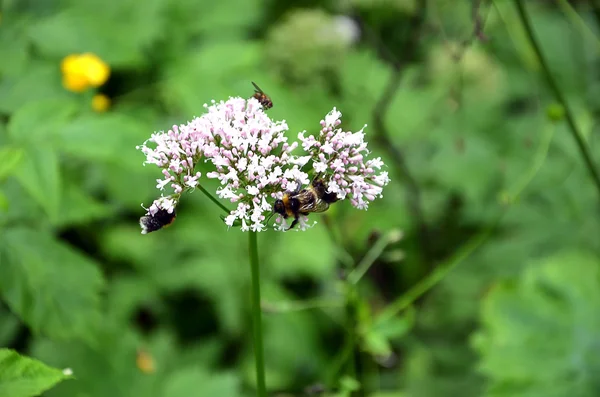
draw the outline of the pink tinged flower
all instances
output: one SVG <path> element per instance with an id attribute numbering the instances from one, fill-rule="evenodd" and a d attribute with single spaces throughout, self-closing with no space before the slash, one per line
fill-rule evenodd
<path id="1" fill-rule="evenodd" d="M 230 227 L 233 226 L 234 223 L 237 218 L 238 217 L 234 214 L 229 214 L 225 219 L 225 224 Z"/>
<path id="2" fill-rule="evenodd" d="M 321 122 L 322 128 L 318 134 L 306 137 L 304 132 L 298 134 L 299 142 L 307 154 L 298 158 L 291 152 L 299 146 L 298 142 L 288 143 L 284 133 L 289 129 L 285 121 L 274 121 L 267 116 L 257 99 L 230 98 L 226 101 L 212 101 L 210 106 L 205 104 L 206 113 L 184 125 L 174 126 L 167 132 L 155 133 L 139 148 L 146 157 L 145 164 L 156 164 L 162 171 L 163 179 L 157 180 L 157 188 L 163 190 L 168 184 L 175 193 L 175 198 L 162 198 L 153 203 L 145 218 L 145 231 L 153 231 L 161 227 L 159 217 L 174 213 L 177 201 L 184 191 L 196 188 L 200 183 L 201 173 L 193 171 L 195 166 L 201 159 L 215 168 L 206 173 L 206 178 L 217 180 L 220 185 L 216 192 L 217 196 L 237 205 L 225 219 L 227 226 L 239 225 L 242 231 L 260 231 L 266 228 L 265 220 L 272 212 L 272 200 L 281 197 L 286 190 L 298 190 L 310 183 L 308 174 L 300 168 L 312 166 L 314 174 L 325 181 L 328 193 L 334 193 L 338 199 L 348 198 L 356 208 L 366 209 L 369 203 L 382 194 L 383 187 L 389 183 L 388 173 L 379 171 L 384 165 L 380 158 L 366 160 L 369 154 L 363 129 L 356 132 L 346 132 L 339 128 L 341 113 L 334 108 Z M 294 219 L 278 217 L 275 227 L 284 231 Z M 303 230 L 314 225 L 309 223 L 307 217 L 301 215 L 296 230 Z"/>
<path id="3" fill-rule="evenodd" d="M 313 167 L 316 173 L 322 173 L 326 171 L 328 167 L 328 166 L 327 162 L 321 161 L 313 163 Z"/>
<path id="4" fill-rule="evenodd" d="M 174 210 L 177 202 L 173 198 L 169 197 L 161 197 L 153 201 L 150 207 L 146 209 L 146 215 L 154 215 L 160 210 L 164 210 L 168 212 L 168 213 L 172 213 Z"/>
<path id="5" fill-rule="evenodd" d="M 342 114 L 334 107 L 332 111 L 326 115 L 324 122 L 324 126 L 329 127 L 335 127 L 341 123 L 340 119 Z"/>
<path id="6" fill-rule="evenodd" d="M 382 196 L 382 187 L 389 183 L 389 178 L 387 172 L 375 172 L 383 167 L 383 161 L 379 158 L 367 160 L 369 153 L 365 140 L 364 127 L 356 132 L 347 132 L 339 128 L 341 121 L 341 113 L 335 107 L 321 122 L 322 128 L 318 137 L 305 137 L 303 132 L 298 136 L 304 148 L 310 153 L 313 160 L 313 168 L 316 174 L 325 181 L 328 193 L 335 193 L 339 200 L 349 198 L 352 205 L 360 209 L 367 209 L 370 201 Z"/>
<path id="7" fill-rule="evenodd" d="M 176 213 L 175 209 L 177 202 L 173 199 L 169 197 L 161 197 L 152 203 L 152 204 L 146 211 L 146 215 L 141 217 L 139 223 L 142 230 L 141 233 L 144 234 L 159 230 L 164 227 L 172 223 L 176 217 Z"/>
<path id="8" fill-rule="evenodd" d="M 335 150 L 331 142 L 328 142 L 323 145 L 322 146 L 322 151 L 326 154 L 331 155 Z"/>
<path id="9" fill-rule="evenodd" d="M 162 180 L 161 179 L 157 179 L 157 184 L 156 188 L 160 190 L 163 190 L 165 186 L 171 182 L 171 179 L 169 178 Z"/>
<path id="10" fill-rule="evenodd" d="M 287 168 L 290 161 L 296 158 L 285 151 L 293 146 L 288 144 L 284 133 L 288 128 L 285 121 L 274 121 L 265 114 L 263 108 L 256 99 L 231 98 L 227 101 L 215 102 L 207 108 L 207 113 L 201 116 L 195 125 L 201 125 L 199 132 L 205 141 L 211 142 L 210 149 L 203 152 L 204 161 L 213 164 L 217 170 L 206 173 L 207 178 L 217 179 L 221 185 L 217 192 L 218 197 L 238 203 L 238 207 L 231 212 L 226 221 L 230 226 L 239 221 L 242 230 L 264 230 L 266 216 L 270 215 L 272 205 L 266 205 L 269 192 L 283 190 L 283 185 L 286 181 L 282 177 L 283 167 Z M 296 178 L 297 171 L 291 173 Z M 218 148 L 214 149 L 212 141 Z"/>
<path id="11" fill-rule="evenodd" d="M 317 221 L 310 222 L 307 216 L 302 215 L 299 217 L 299 221 L 292 231 L 303 231 L 308 229 L 316 225 Z M 294 218 L 289 218 L 285 219 L 279 215 L 275 221 L 275 230 L 280 231 L 288 231 Z"/>
<path id="12" fill-rule="evenodd" d="M 290 164 L 296 165 L 300 167 L 302 167 L 308 163 L 311 159 L 311 156 L 302 156 L 297 158 L 289 160 Z"/>

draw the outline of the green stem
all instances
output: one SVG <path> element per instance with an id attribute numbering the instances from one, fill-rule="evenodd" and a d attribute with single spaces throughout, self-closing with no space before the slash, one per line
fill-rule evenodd
<path id="1" fill-rule="evenodd" d="M 586 22 L 577 12 L 568 0 L 557 0 L 557 2 L 562 11 L 567 17 L 579 31 L 583 37 L 587 36 L 594 41 L 594 43 L 599 50 L 600 48 L 600 41 L 592 29 L 588 26 Z"/>
<path id="2" fill-rule="evenodd" d="M 516 0 L 516 5 L 521 22 L 531 45 L 542 68 L 543 73 L 547 81 L 549 87 L 557 100 L 565 110 L 565 116 L 571 134 L 575 140 L 581 155 L 583 158 L 589 173 L 600 195 L 600 175 L 595 167 L 583 137 L 576 124 L 575 119 L 562 92 L 559 87 L 551 72 L 548 64 L 541 51 L 541 48 L 535 37 L 531 24 L 526 12 L 523 0 Z"/>
<path id="3" fill-rule="evenodd" d="M 381 255 L 387 246 L 395 242 L 400 240 L 402 236 L 401 232 L 393 231 L 379 238 L 354 269 L 348 276 L 347 279 L 349 283 L 354 285 L 358 283 L 362 277 L 366 274 L 369 269 L 373 264 Z"/>
<path id="4" fill-rule="evenodd" d="M 349 351 L 349 355 L 347 363 L 347 374 L 354 379 L 360 382 L 359 375 L 359 368 L 357 345 L 358 339 L 356 330 L 358 321 L 357 316 L 358 309 L 357 304 L 358 304 L 357 299 L 358 299 L 357 292 L 353 284 L 347 284 L 346 299 L 346 317 L 347 323 L 346 328 L 348 333 L 347 336 Z M 359 395 L 359 391 L 355 391 L 350 394 L 351 397 L 354 397 Z"/>
<path id="5" fill-rule="evenodd" d="M 261 300 L 260 295 L 260 278 L 258 253 L 257 232 L 248 232 L 249 236 L 250 265 L 251 269 L 252 293 L 252 313 L 253 327 L 254 349 L 257 385 L 257 397 L 266 397 L 265 371 L 262 326 Z"/>
<path id="6" fill-rule="evenodd" d="M 500 222 L 505 212 L 503 210 L 495 221 L 471 240 L 456 253 L 452 259 L 440 266 L 398 298 L 384 309 L 377 317 L 378 321 L 384 322 L 394 317 L 401 311 L 409 306 L 444 278 L 452 270 L 460 263 L 469 256 L 488 239 L 496 227 Z"/>
<path id="7" fill-rule="evenodd" d="M 262 307 L 265 312 L 272 313 L 286 313 L 302 311 L 314 309 L 341 308 L 343 304 L 339 299 L 331 299 L 317 298 L 308 300 L 294 301 L 266 302 L 262 302 Z"/>
<path id="8" fill-rule="evenodd" d="M 218 206 L 225 212 L 230 215 L 231 211 L 221 203 L 212 195 L 202 186 L 197 184 L 197 188 L 203 192 L 210 200 Z"/>

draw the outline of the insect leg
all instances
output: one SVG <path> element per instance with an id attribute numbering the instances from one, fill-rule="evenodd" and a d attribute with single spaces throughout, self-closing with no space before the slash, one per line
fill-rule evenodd
<path id="1" fill-rule="evenodd" d="M 289 230 L 293 228 L 299 221 L 299 215 L 297 215 L 291 225 L 287 230 Z"/>

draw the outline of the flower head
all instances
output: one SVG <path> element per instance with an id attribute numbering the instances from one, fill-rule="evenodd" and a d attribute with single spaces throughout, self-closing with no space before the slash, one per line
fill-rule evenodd
<path id="1" fill-rule="evenodd" d="M 76 92 L 81 92 L 91 87 L 99 87 L 107 81 L 110 73 L 110 68 L 103 60 L 96 55 L 91 53 L 86 53 L 82 54 L 72 54 L 65 57 L 61 63 L 61 69 L 63 76 L 63 85 L 69 90 Z"/>
<path id="2" fill-rule="evenodd" d="M 139 148 L 146 157 L 145 164 L 153 164 L 162 169 L 162 178 L 157 180 L 157 188 L 162 191 L 169 186 L 173 191 L 172 195 L 156 199 L 140 222 L 144 233 L 160 229 L 174 219 L 176 206 L 183 192 L 193 190 L 201 184 L 201 178 L 217 180 L 216 196 L 236 206 L 223 218 L 227 226 L 240 226 L 242 231 L 261 231 L 266 229 L 270 215 L 277 214 L 275 229 L 282 230 L 297 225 L 300 231 L 314 225 L 307 220 L 307 213 L 325 211 L 330 204 L 348 198 L 353 206 L 364 210 L 377 197 L 381 197 L 382 189 L 389 181 L 387 173 L 379 170 L 384 166 L 380 158 L 367 160 L 368 151 L 362 128 L 359 132 L 346 132 L 339 128 L 341 113 L 335 109 L 326 116 L 319 137 L 298 135 L 306 155 L 298 156 L 291 153 L 299 146 L 298 142 L 289 143 L 284 133 L 289 129 L 285 121 L 274 121 L 265 112 L 272 104 L 254 96 L 248 100 L 238 97 L 205 105 L 205 113 L 184 125 L 174 126 L 169 130 L 155 133 Z M 211 170 L 204 175 L 194 169 L 201 161 L 210 165 Z M 283 208 L 293 202 L 295 207 Z M 210 195 L 201 185 L 201 190 Z M 300 198 L 306 201 L 305 206 Z"/>
<path id="3" fill-rule="evenodd" d="M 207 173 L 207 178 L 219 180 L 221 187 L 216 191 L 219 197 L 236 204 L 237 208 L 231 212 L 224 222 L 230 227 L 237 221 L 241 222 L 241 230 L 264 231 L 266 218 L 272 210 L 271 199 L 289 185 L 299 180 L 308 184 L 308 175 L 300 170 L 297 164 L 290 164 L 296 159 L 290 153 L 297 145 L 289 145 L 284 134 L 288 127 L 284 120 L 277 122 L 270 119 L 257 99 L 231 98 L 227 101 L 207 106 L 208 113 L 196 120 L 196 125 L 201 134 L 201 138 L 204 143 L 204 153 L 205 161 L 214 164 L 214 171 Z"/>
<path id="4" fill-rule="evenodd" d="M 380 171 L 383 165 L 382 158 L 366 159 L 369 153 L 363 130 L 366 126 L 356 132 L 343 131 L 339 126 L 341 122 L 341 113 L 335 107 L 321 122 L 321 128 L 318 138 L 312 135 L 305 137 L 303 132 L 298 135 L 303 148 L 310 153 L 315 173 L 319 175 L 327 187 L 327 192 L 336 194 L 338 199 L 342 200 L 348 197 L 352 205 L 359 209 L 367 209 L 369 202 L 382 195 L 383 187 L 389 183 L 388 172 Z"/>
<path id="5" fill-rule="evenodd" d="M 162 168 L 163 179 L 157 179 L 157 186 L 161 191 L 169 184 L 178 198 L 182 192 L 197 187 L 201 173 L 193 170 L 201 159 L 213 165 L 214 170 L 206 174 L 206 178 L 218 180 L 220 186 L 216 192 L 217 196 L 237 205 L 224 220 L 229 227 L 238 222 L 243 230 L 261 231 L 265 229 L 267 216 L 272 212 L 272 199 L 289 185 L 297 182 L 308 183 L 308 175 L 300 170 L 296 157 L 289 154 L 297 145 L 289 145 L 284 134 L 288 128 L 285 121 L 276 122 L 267 116 L 261 103 L 255 98 L 246 99 L 235 97 L 226 101 L 214 102 L 209 106 L 205 105 L 206 113 L 181 126 L 173 126 L 171 130 L 154 134 L 139 148 L 146 156 L 146 164 L 154 164 Z"/>
<path id="6" fill-rule="evenodd" d="M 162 179 L 157 179 L 157 188 L 162 191 L 168 184 L 174 190 L 175 194 L 179 195 L 187 188 L 195 188 L 202 173 L 194 171 L 196 165 L 202 156 L 203 141 L 200 133 L 196 128 L 194 122 L 196 119 L 186 125 L 179 126 L 175 125 L 166 132 L 162 131 L 152 134 L 150 138 L 141 145 L 136 147 L 142 151 L 146 156 L 146 160 L 144 164 L 154 164 L 161 168 L 163 177 Z"/>

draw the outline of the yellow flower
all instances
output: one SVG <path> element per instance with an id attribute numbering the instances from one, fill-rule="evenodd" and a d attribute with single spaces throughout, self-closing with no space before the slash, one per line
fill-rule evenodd
<path id="1" fill-rule="evenodd" d="M 97 87 L 105 83 L 109 76 L 110 72 L 110 68 L 104 61 L 94 54 L 90 53 L 86 53 L 81 55 L 79 61 L 84 69 L 90 85 Z"/>
<path id="2" fill-rule="evenodd" d="M 109 108 L 111 103 L 109 97 L 103 94 L 97 94 L 93 96 L 91 105 L 93 109 L 97 112 L 105 112 Z"/>
<path id="3" fill-rule="evenodd" d="M 110 73 L 110 68 L 104 61 L 94 54 L 90 53 L 72 54 L 65 57 L 61 63 L 61 71 L 63 75 L 63 85 L 71 91 L 80 92 L 90 87 L 98 87 L 106 82 Z"/>
<path id="4" fill-rule="evenodd" d="M 72 73 L 68 74 L 63 74 L 63 86 L 67 89 L 74 92 L 81 92 L 86 90 L 89 86 L 87 78 L 83 74 L 77 73 Z"/>
<path id="5" fill-rule="evenodd" d="M 67 56 L 62 60 L 61 65 L 61 71 L 64 75 L 73 73 L 77 73 L 79 71 L 78 64 L 79 55 L 72 54 Z"/>

